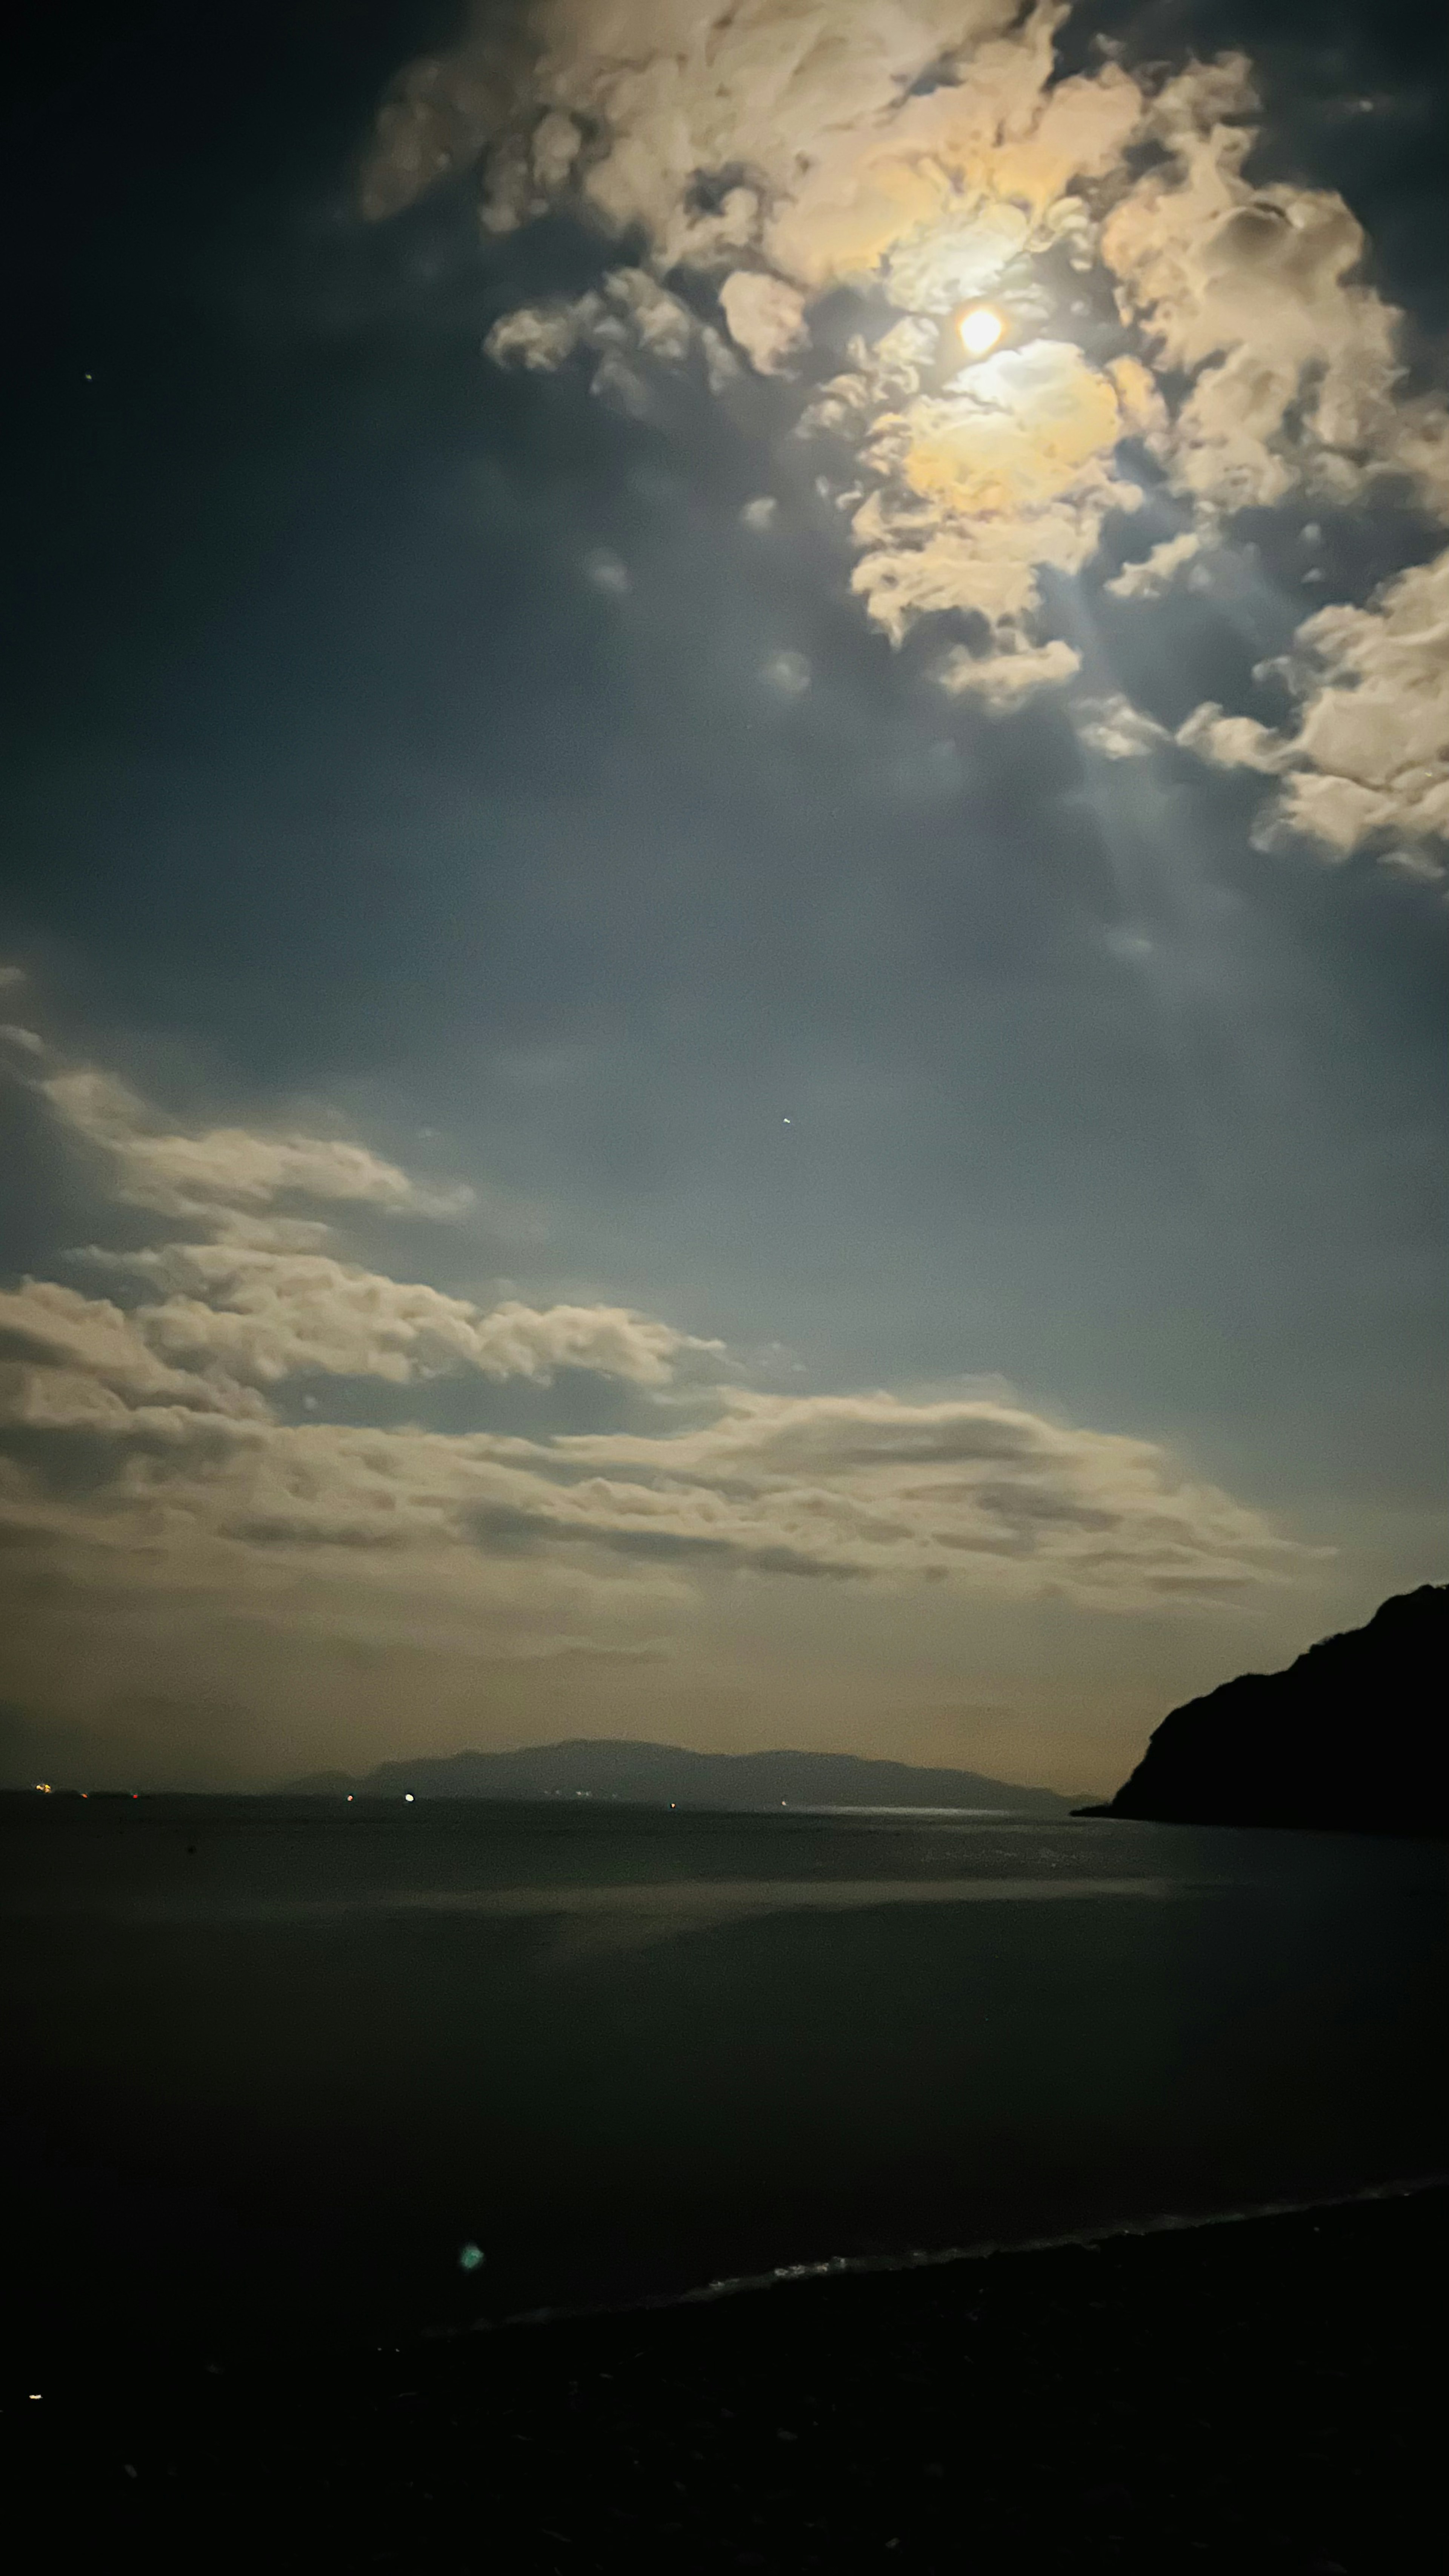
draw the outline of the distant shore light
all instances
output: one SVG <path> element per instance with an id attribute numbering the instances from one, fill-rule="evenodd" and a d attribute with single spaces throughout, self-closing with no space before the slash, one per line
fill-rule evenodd
<path id="1" fill-rule="evenodd" d="M 958 320 L 958 334 L 969 356 L 977 358 L 987 355 L 1003 337 L 1006 327 L 1003 316 L 991 306 L 982 304 L 967 307 Z"/>

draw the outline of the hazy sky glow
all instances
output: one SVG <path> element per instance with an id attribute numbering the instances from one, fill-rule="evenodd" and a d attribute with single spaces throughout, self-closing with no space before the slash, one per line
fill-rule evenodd
<path id="1" fill-rule="evenodd" d="M 103 60 L 31 66 L 7 164 L 27 243 L 8 504 L 21 597 L 8 667 L 10 848 L 0 905 L 5 1190 L 0 1261 L 0 1679 L 7 1777 L 232 1785 L 392 1755 L 592 1733 L 877 1752 L 1083 1790 L 1113 1786 L 1165 1706 L 1443 1574 L 1444 983 L 1449 783 L 1449 480 L 1444 103 L 1433 28 L 1386 8 L 1013 9 L 1006 0 L 543 0 L 467 11 L 314 5 L 255 16 L 236 60 L 203 60 L 179 10 L 151 7 Z"/>

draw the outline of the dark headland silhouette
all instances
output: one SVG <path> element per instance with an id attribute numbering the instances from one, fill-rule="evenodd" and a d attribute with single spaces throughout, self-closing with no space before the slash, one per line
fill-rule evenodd
<path id="1" fill-rule="evenodd" d="M 1449 1658 L 1449 1585 L 1430 1585 L 1386 1601 L 1364 1628 L 1331 1636 L 1306 1651 L 1285 1672 L 1243 1675 L 1171 1712 L 1151 1736 L 1144 1757 L 1110 1802 L 1075 1810 L 1079 1815 L 1175 1822 L 1437 1835 L 1449 1830 L 1449 1728 L 1444 1717 L 1444 1671 Z"/>
<path id="2" fill-rule="evenodd" d="M 971 1809 L 1047 1818 L 1067 1815 L 1070 1801 L 1048 1790 L 1016 1787 L 965 1770 L 920 1768 L 902 1763 L 811 1751 L 712 1754 L 646 1741 L 587 1739 L 536 1747 L 386 1762 L 360 1779 L 334 1771 L 287 1784 L 288 1794 L 438 1798 L 519 1799 L 584 1796 L 631 1803 L 748 1811 L 799 1805 Z"/>

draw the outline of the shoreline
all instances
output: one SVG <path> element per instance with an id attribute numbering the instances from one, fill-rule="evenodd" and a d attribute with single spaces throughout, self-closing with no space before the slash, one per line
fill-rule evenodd
<path id="1" fill-rule="evenodd" d="M 1449 2243 L 1449 2184 L 1438 2180 L 1322 2204 L 1146 2225 L 1090 2239 L 771 2279 L 769 2298 L 736 2285 L 666 2304 L 423 2338 L 346 2358 L 289 2351 L 222 2370 L 196 2368 L 11 2395 L 0 2413 L 12 2497 L 39 2502 L 50 2551 L 141 2552 L 149 2568 L 247 2566 L 549 2571 L 617 2566 L 995 2569 L 1282 2570 L 1284 2576 L 1392 2576 L 1420 2561 L 1412 2535 L 1434 2507 L 1438 2375 L 1416 2358 L 1438 2313 Z"/>
<path id="2" fill-rule="evenodd" d="M 607 2303 L 543 2307 L 470 2322 L 421 2328 L 414 2339 L 423 2342 L 452 2341 L 528 2327 L 576 2325 L 614 2317 L 623 2319 L 768 2292 L 808 2281 L 892 2276 L 973 2263 L 995 2257 L 1100 2248 L 1124 2239 L 1135 2239 L 1322 2214 L 1449 2189 L 1449 2174 L 1435 2171 L 1321 2196 L 1279 2199 L 1208 2211 L 1159 2214 L 1151 2217 L 1124 2219 L 1047 2235 L 993 2239 L 936 2248 L 911 2248 L 889 2254 L 839 2255 L 711 2281 L 693 2287 Z"/>

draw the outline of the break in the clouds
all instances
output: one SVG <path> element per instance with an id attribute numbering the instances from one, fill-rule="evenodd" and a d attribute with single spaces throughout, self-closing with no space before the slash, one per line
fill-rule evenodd
<path id="1" fill-rule="evenodd" d="M 711 7 L 706 0 L 535 0 L 518 14 L 482 9 L 453 51 L 413 65 L 382 110 L 361 186 L 366 212 L 386 218 L 444 173 L 478 165 L 482 224 L 495 237 L 566 207 L 630 250 L 581 296 L 521 305 L 494 324 L 487 350 L 496 364 L 550 371 L 583 356 L 598 392 L 645 414 L 656 371 L 697 364 L 722 402 L 759 377 L 791 394 L 793 438 L 850 529 L 861 610 L 897 644 L 923 618 L 971 620 L 969 642 L 942 645 L 940 682 L 997 713 L 1079 682 L 1078 644 L 1049 630 L 1049 582 L 1087 572 L 1109 519 L 1140 507 L 1146 470 L 1185 523 L 1108 585 L 1145 614 L 1206 541 L 1228 544 L 1243 510 L 1406 497 L 1431 521 L 1449 516 L 1449 412 L 1433 393 L 1407 391 L 1398 314 L 1366 279 L 1363 229 L 1336 192 L 1247 175 L 1260 124 L 1251 63 L 1238 54 L 1130 70 L 1107 49 L 1091 71 L 1059 76 L 1054 42 L 1070 11 L 1057 0 L 828 0 Z M 1331 858 L 1355 848 L 1424 855 L 1443 840 L 1449 791 L 1449 648 L 1433 600 L 1449 565 L 1445 556 L 1378 595 L 1301 628 L 1300 719 L 1289 728 L 1203 709 L 1178 737 L 1185 750 L 1281 778 L 1257 837 L 1293 834 Z M 858 298 L 861 326 L 833 368 L 817 326 L 842 289 Z M 975 355 L 958 326 L 978 306 L 988 317 Z"/>

